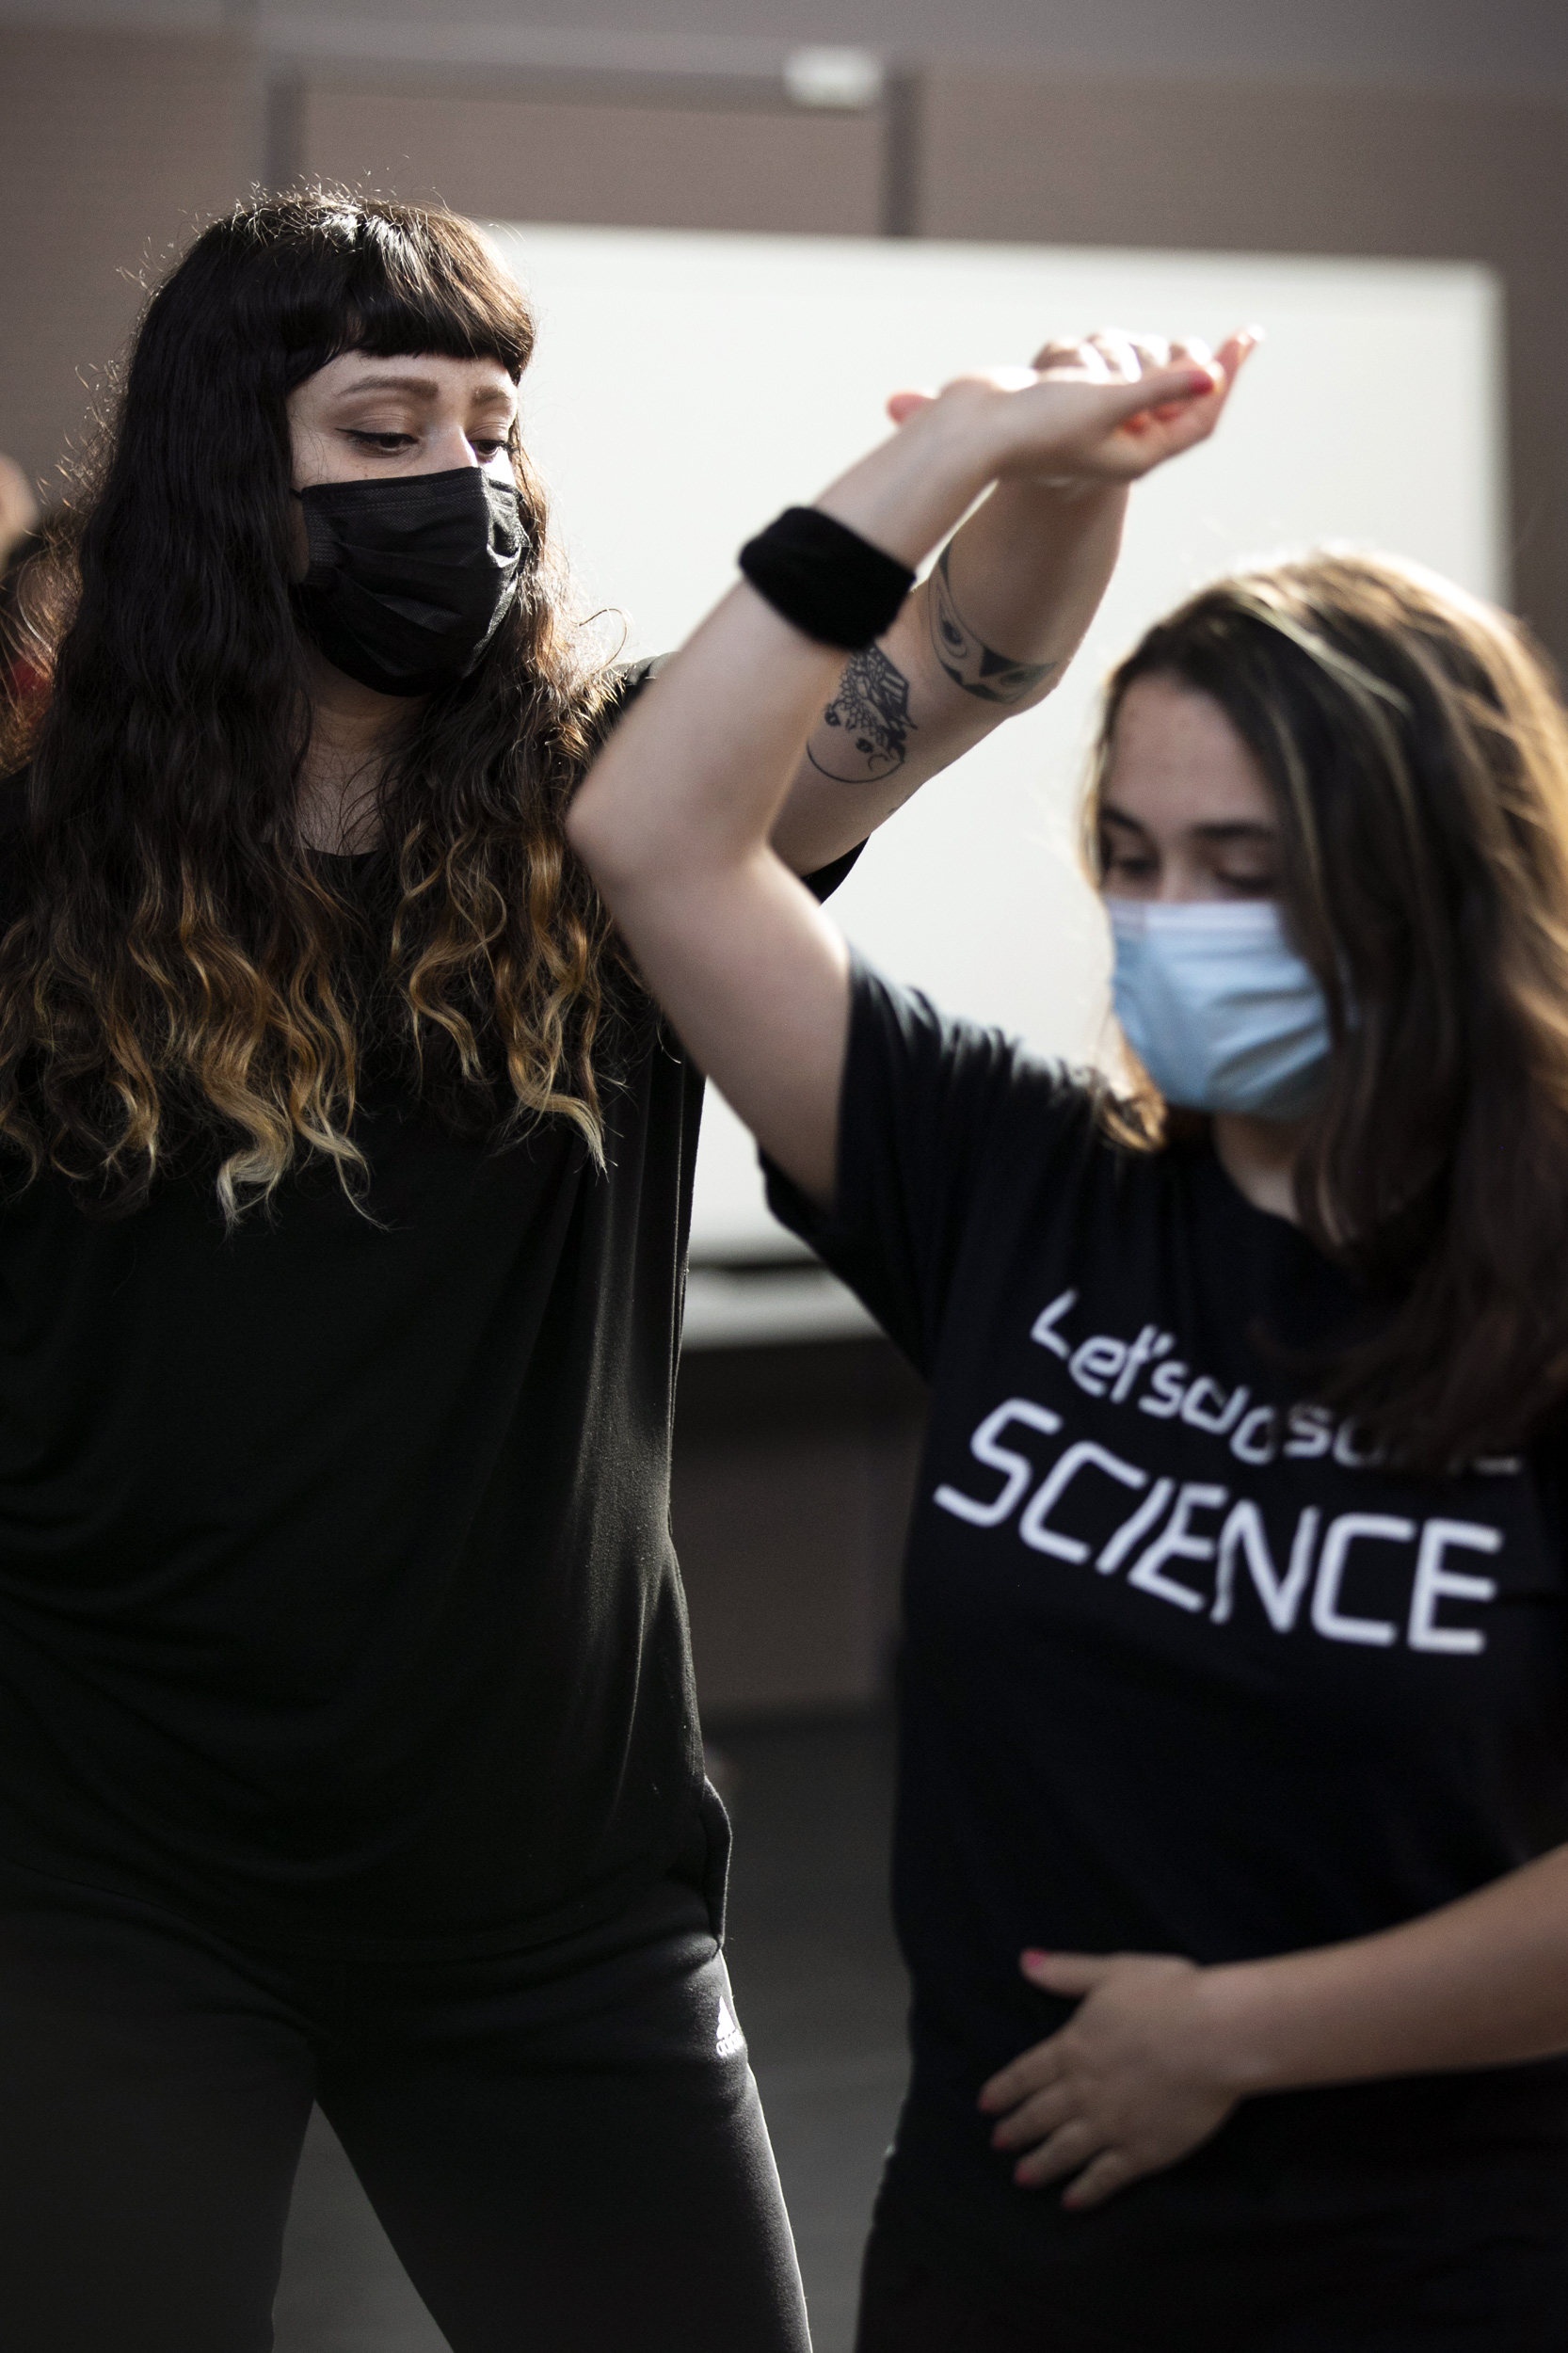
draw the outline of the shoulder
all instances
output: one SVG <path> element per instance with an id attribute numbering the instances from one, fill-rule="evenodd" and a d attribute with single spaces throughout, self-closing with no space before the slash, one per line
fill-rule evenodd
<path id="1" fill-rule="evenodd" d="M 611 674 L 617 698 L 622 709 L 661 676 L 674 658 L 673 652 L 667 651 L 655 656 L 645 657 L 634 663 L 616 665 Z"/>
<path id="2" fill-rule="evenodd" d="M 832 1204 L 825 1209 L 798 1193 L 776 1168 L 769 1171 L 770 1199 L 776 1214 L 846 1280 L 919 1369 L 933 1368 L 954 1285 L 1005 1286 L 1019 1247 L 1038 1252 L 1038 1218 L 1052 1204 L 1071 1206 L 1101 1186 L 1121 1155 L 1099 1111 L 1103 1096 L 1093 1077 L 1047 1059 L 1003 1030 L 947 1014 L 924 995 L 854 959 L 851 1030 L 840 1102 L 839 1154 Z"/>
<path id="3" fill-rule="evenodd" d="M 614 666 L 602 677 L 600 700 L 597 713 L 596 733 L 601 741 L 639 697 L 656 680 L 673 657 L 666 653 Z"/>
<path id="4" fill-rule="evenodd" d="M 891 1196 L 948 1228 L 977 1217 L 1007 1222 L 1042 1195 L 1118 1186 L 1122 1164 L 1149 1158 L 1117 1141 L 1108 1091 L 1096 1073 L 1071 1069 L 1000 1028 L 947 1014 L 921 992 L 900 984 L 856 958 L 853 967 L 851 1028 L 840 1097 L 839 1201 L 858 1203 L 860 1214 L 881 1216 Z"/>
<path id="5" fill-rule="evenodd" d="M 1042 1054 L 1002 1028 L 948 1013 L 922 991 L 898 984 L 856 955 L 852 972 L 851 1068 L 876 1066 L 893 1085 L 954 1105 L 961 1100 L 972 1112 L 1016 1110 L 1027 1118 L 1048 1114 L 1054 1122 L 1090 1132 L 1100 1127 L 1099 1107 L 1110 1098 L 1094 1073 L 1076 1069 Z"/>

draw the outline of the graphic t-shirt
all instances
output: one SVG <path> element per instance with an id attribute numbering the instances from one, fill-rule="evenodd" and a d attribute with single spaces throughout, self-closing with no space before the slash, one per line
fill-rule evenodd
<path id="1" fill-rule="evenodd" d="M 1559 2064 L 1253 2101 L 1205 2151 L 1082 2217 L 1015 2185 L 973 2104 L 983 2079 L 1069 2014 L 1019 1977 L 1021 1949 L 1173 1952 L 1212 1963 L 1332 1943 L 1426 1913 L 1568 1838 L 1568 1644 L 1560 1498 L 1549 1449 L 1430 1481 L 1390 1473 L 1351 1423 L 1310 1401 L 1306 1361 L 1362 1310 L 1352 1286 L 1289 1223 L 1252 1209 L 1205 1144 L 1136 1154 L 1106 1139 L 1085 1086 L 998 1034 L 954 1021 L 857 968 L 836 1204 L 824 1217 L 773 1171 L 773 1206 L 856 1291 L 934 1388 L 907 1556 L 894 1903 L 914 1985 L 912 2090 L 885 2188 L 885 2212 L 995 2301 L 1050 2311 L 1066 2345 L 1132 2342 L 1160 2296 L 1159 2347 L 1205 2338 L 1286 2216 L 1367 2213 L 1500 2135 L 1557 2153 L 1532 2177 L 1560 2243 L 1568 2230 L 1568 2086 Z"/>
<path id="2" fill-rule="evenodd" d="M 47 1173 L 0 1208 L 0 1856 L 300 1947 L 336 1950 L 537 1942 L 588 1926 L 657 1880 L 692 1840 L 702 1780 L 685 1616 L 669 1525 L 668 1452 L 701 1077 L 646 1005 L 604 1103 L 604 1167 L 565 1120 L 546 1119 L 508 1146 L 452 1132 L 424 1108 L 398 1060 L 369 1067 L 356 1133 L 372 1173 L 361 1210 L 321 1166 L 308 1166 L 226 1235 L 209 1166 L 157 1182 L 144 1209 L 111 1222 L 84 1215 L 61 1179 Z M 343 863 L 345 885 L 379 904 L 379 856 Z M 14 896 L 22 856 L 13 834 L 0 854 Z M 825 893 L 852 860 L 814 879 Z"/>

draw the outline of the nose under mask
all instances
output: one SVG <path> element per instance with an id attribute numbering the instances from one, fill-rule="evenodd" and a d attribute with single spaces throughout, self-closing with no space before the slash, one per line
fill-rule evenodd
<path id="1" fill-rule="evenodd" d="M 1284 1118 L 1306 1115 L 1320 1097 L 1327 1074 L 1332 1040 L 1327 1004 L 1319 981 L 1287 938 L 1275 903 L 1155 903 L 1109 898 L 1106 902 L 1114 941 L 1114 1008 L 1129 1044 L 1168 1102 L 1192 1109 Z"/>
<path id="2" fill-rule="evenodd" d="M 515 486 L 491 479 L 475 466 L 384 480 L 313 485 L 298 493 L 308 537 L 309 569 L 291 594 L 299 624 L 333 666 L 376 692 L 404 697 L 426 694 L 473 672 L 517 596 L 526 536 Z"/>

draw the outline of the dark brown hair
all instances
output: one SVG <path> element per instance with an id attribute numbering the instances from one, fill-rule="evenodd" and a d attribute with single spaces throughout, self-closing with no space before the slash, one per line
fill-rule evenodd
<path id="1" fill-rule="evenodd" d="M 69 623 L 74 601 L 75 569 L 70 519 L 64 512 L 45 517 L 11 549 L 0 579 L 0 777 L 23 765 L 47 706 L 56 649 Z"/>
<path id="2" fill-rule="evenodd" d="M 1433 576 L 1383 557 L 1328 554 L 1256 571 L 1209 586 L 1149 632 L 1112 678 L 1090 817 L 1124 697 L 1137 680 L 1161 674 L 1213 698 L 1259 764 L 1282 813 L 1287 918 L 1327 998 L 1334 1043 L 1328 1086 L 1296 1168 L 1296 1203 L 1306 1234 L 1361 1279 L 1376 1312 L 1324 1369 L 1318 1393 L 1356 1418 L 1409 1467 L 1435 1471 L 1520 1443 L 1568 1396 L 1568 719 L 1544 660 L 1510 617 Z"/>
<path id="3" fill-rule="evenodd" d="M 0 1134 L 30 1175 L 51 1164 L 101 1209 L 132 1210 L 183 1145 L 216 1145 L 216 1189 L 228 1219 L 268 1197 L 300 1156 L 321 1155 L 354 1187 L 364 1174 L 352 1128 L 368 1015 L 351 951 L 360 916 L 298 834 L 298 794 L 312 721 L 303 656 L 290 602 L 288 392 L 342 351 L 495 359 L 517 379 L 532 352 L 534 325 L 522 295 L 472 225 L 453 216 L 316 190 L 245 205 L 206 231 L 151 299 L 131 356 L 121 401 L 76 517 L 75 612 L 53 659 L 53 690 L 30 752 L 22 911 L 0 944 Z M 432 1099 L 504 1128 L 545 1113 L 562 1113 L 601 1149 L 595 1059 L 613 953 L 601 904 L 564 839 L 563 815 L 607 698 L 608 673 L 581 655 L 552 584 L 544 502 L 514 434 L 513 459 L 528 548 L 520 596 L 476 672 L 418 706 L 377 789 L 390 872 L 380 1007 Z"/>

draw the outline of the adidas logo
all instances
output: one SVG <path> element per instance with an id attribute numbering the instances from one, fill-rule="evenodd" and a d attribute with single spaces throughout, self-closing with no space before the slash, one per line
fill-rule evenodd
<path id="1" fill-rule="evenodd" d="M 744 2038 L 728 2000 L 722 1996 L 719 2003 L 715 2054 L 721 2058 L 728 2058 L 740 2053 L 744 2047 Z"/>

